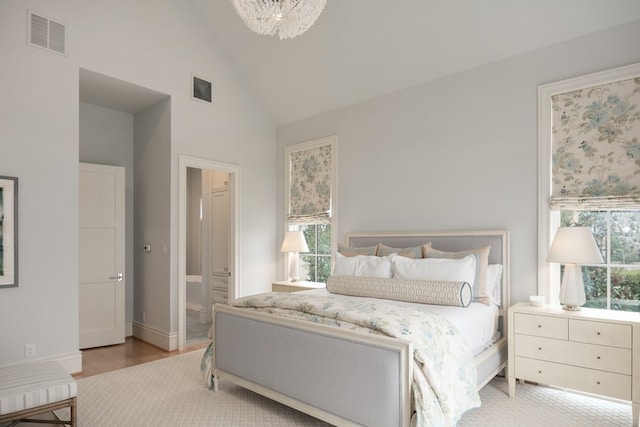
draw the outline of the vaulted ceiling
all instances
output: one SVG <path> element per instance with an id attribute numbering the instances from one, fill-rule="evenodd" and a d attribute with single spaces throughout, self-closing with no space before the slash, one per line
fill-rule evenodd
<path id="1" fill-rule="evenodd" d="M 251 32 L 236 13 L 230 0 L 189 0 L 201 15 L 220 46 L 249 85 L 255 92 L 277 125 L 289 123 L 307 117 L 430 81 L 435 79 L 635 20 L 640 19 L 640 0 L 330 0 L 314 26 L 307 32 L 293 39 L 284 40 Z"/>

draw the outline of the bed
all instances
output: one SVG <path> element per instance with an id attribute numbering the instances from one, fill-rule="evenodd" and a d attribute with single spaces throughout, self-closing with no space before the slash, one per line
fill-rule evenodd
<path id="1" fill-rule="evenodd" d="M 358 326 L 353 328 L 335 327 L 328 321 L 318 322 L 302 318 L 311 314 L 282 316 L 268 306 L 274 298 L 270 293 L 243 299 L 241 305 L 265 303 L 264 309 L 215 304 L 214 309 L 213 338 L 213 387 L 222 380 L 234 383 L 332 424 L 340 426 L 367 425 L 408 426 L 416 422 L 417 404 L 429 406 L 435 398 L 420 387 L 426 363 L 416 363 L 416 358 L 428 344 L 398 335 L 394 337 L 378 333 L 368 333 Z M 443 307 L 430 305 L 430 310 L 443 311 L 430 318 L 444 315 L 455 327 L 455 332 L 464 330 L 464 323 L 471 327 L 481 325 L 482 337 L 465 332 L 458 333 L 471 354 L 467 364 L 464 357 L 443 358 L 456 365 L 449 369 L 474 375 L 473 387 L 476 392 L 507 366 L 507 317 L 505 308 L 509 302 L 509 232 L 504 230 L 480 231 L 429 232 L 359 232 L 346 234 L 344 247 L 365 248 L 383 245 L 388 248 L 404 248 L 421 246 L 428 242 L 443 254 L 490 246 L 487 264 L 502 267 L 498 286 L 491 302 L 472 302 L 466 307 Z M 326 297 L 331 298 L 331 309 L 337 304 L 335 311 L 354 313 L 340 304 L 377 304 L 375 310 L 382 310 L 379 298 L 356 296 L 338 297 L 324 290 L 314 290 L 281 296 L 288 305 L 310 305 L 307 301 L 322 301 Z M 393 300 L 387 309 L 395 313 L 412 310 L 410 302 Z M 492 313 L 473 321 L 476 311 Z M 418 418 L 418 425 L 432 425 L 430 421 Z M 449 381 L 446 388 L 464 387 Z M 415 401 L 416 394 L 425 396 Z"/>

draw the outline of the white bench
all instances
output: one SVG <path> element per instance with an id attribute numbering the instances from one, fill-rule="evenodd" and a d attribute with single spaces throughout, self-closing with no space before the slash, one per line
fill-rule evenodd
<path id="1" fill-rule="evenodd" d="M 56 361 L 45 361 L 0 367 L 0 423 L 11 422 L 10 426 L 22 422 L 44 422 L 40 420 L 27 419 L 29 417 L 68 407 L 70 408 L 70 420 L 45 420 L 50 424 L 65 424 L 77 427 L 77 384 L 73 377 Z"/>

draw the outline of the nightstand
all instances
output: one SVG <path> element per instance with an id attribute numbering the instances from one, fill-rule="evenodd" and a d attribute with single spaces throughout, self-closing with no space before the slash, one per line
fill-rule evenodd
<path id="1" fill-rule="evenodd" d="M 326 283 L 322 283 L 303 281 L 298 281 L 294 282 L 288 281 L 281 281 L 277 282 L 272 282 L 272 292 L 295 292 L 307 290 L 317 289 L 321 289 L 326 287 Z"/>
<path id="2" fill-rule="evenodd" d="M 558 306 L 533 307 L 528 303 L 519 303 L 509 308 L 508 367 L 509 397 L 515 396 L 516 379 L 566 388 L 628 401 L 632 401 L 633 426 L 638 426 L 640 411 L 640 315 L 636 313 L 583 308 L 579 311 L 567 311 Z"/>

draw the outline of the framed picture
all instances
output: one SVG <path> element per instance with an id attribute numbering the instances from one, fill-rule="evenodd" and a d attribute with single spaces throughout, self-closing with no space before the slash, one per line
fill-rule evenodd
<path id="1" fill-rule="evenodd" d="M 15 177 L 0 176 L 0 287 L 18 287 L 18 179 Z"/>

